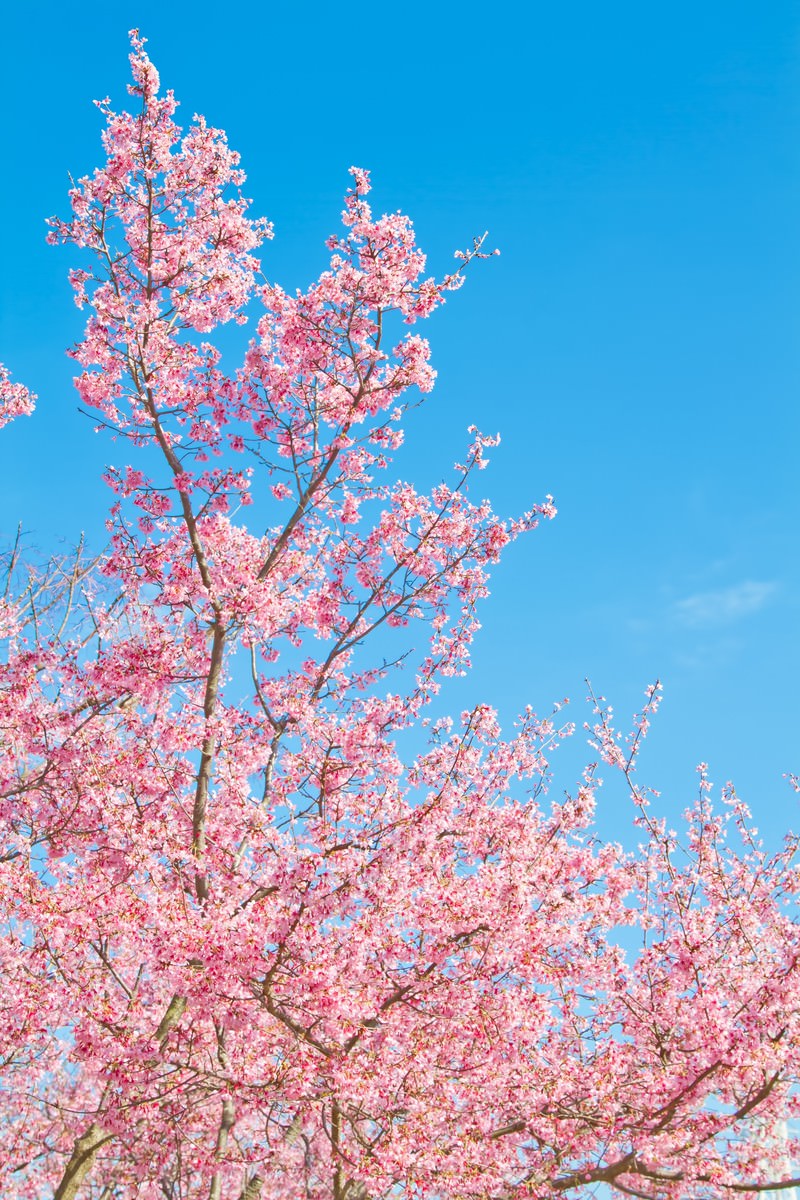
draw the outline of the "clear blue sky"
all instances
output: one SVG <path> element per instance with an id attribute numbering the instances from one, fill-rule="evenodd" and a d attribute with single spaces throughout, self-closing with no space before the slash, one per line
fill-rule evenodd
<path id="1" fill-rule="evenodd" d="M 541 711 L 568 694 L 581 721 L 585 674 L 627 719 L 656 675 L 664 681 L 665 701 L 642 764 L 642 780 L 664 788 L 664 808 L 673 813 L 695 796 L 694 764 L 706 758 L 717 784 L 732 777 L 771 839 L 800 817 L 781 772 L 800 769 L 800 549 L 798 280 L 800 264 L 800 10 L 794 0 L 676 0 L 668 6 L 633 2 L 497 3 L 469 10 L 463 3 L 178 5 L 118 0 L 108 6 L 13 5 L 4 17 L 2 247 L 0 358 L 41 396 L 35 417 L 12 425 L 0 438 L 3 532 L 21 520 L 40 546 L 87 531 L 99 545 L 106 498 L 99 471 L 117 452 L 78 415 L 65 348 L 79 336 L 83 318 L 73 306 L 65 276 L 75 254 L 45 247 L 43 219 L 66 210 L 67 173 L 84 174 L 100 162 L 98 96 L 125 102 L 127 29 L 138 24 L 166 85 L 174 88 L 187 121 L 196 110 L 226 131 L 242 158 L 255 211 L 276 223 L 264 269 L 287 288 L 307 284 L 325 264 L 324 238 L 335 229 L 351 163 L 372 170 L 376 208 L 408 211 L 436 272 L 448 270 L 453 251 L 487 228 L 503 256 L 482 265 L 428 327 L 440 380 L 429 402 L 412 420 L 404 471 L 422 483 L 436 481 L 462 452 L 467 424 L 502 433 L 503 443 L 479 483 L 501 512 L 514 514 L 551 491 L 561 511 L 557 520 L 516 545 L 496 574 L 471 677 L 449 693 L 454 711 L 480 698 L 497 705 L 506 723 L 528 701 Z M 619 798 L 609 791 L 601 825 L 610 830 Z"/>

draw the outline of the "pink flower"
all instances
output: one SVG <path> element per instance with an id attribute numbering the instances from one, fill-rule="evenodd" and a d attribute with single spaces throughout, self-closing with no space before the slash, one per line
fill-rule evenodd
<path id="1" fill-rule="evenodd" d="M 0 428 L 18 416 L 32 414 L 35 404 L 36 396 L 21 384 L 11 382 L 7 369 L 0 362 Z"/>

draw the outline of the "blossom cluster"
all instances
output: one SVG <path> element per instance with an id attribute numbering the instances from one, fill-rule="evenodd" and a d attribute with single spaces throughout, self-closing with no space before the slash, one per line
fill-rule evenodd
<path id="1" fill-rule="evenodd" d="M 0 615 L 0 974 L 0 1179 L 4 1196 L 108 1199 L 350 1200 L 586 1197 L 601 1183 L 625 1196 L 718 1198 L 789 1182 L 777 1124 L 800 1107 L 800 944 L 794 840 L 770 858 L 756 842 L 744 807 L 728 787 L 721 815 L 712 808 L 705 770 L 680 836 L 665 828 L 634 771 L 661 689 L 654 684 L 626 737 L 599 696 L 589 732 L 598 761 L 625 782 L 641 847 L 632 854 L 596 835 L 597 763 L 560 799 L 548 799 L 553 753 L 574 728 L 557 707 L 544 719 L 527 709 L 509 736 L 483 702 L 450 721 L 433 701 L 447 677 L 466 671 L 491 568 L 512 540 L 556 513 L 552 497 L 509 522 L 469 492 L 497 440 L 471 427 L 464 460 L 428 494 L 392 474 L 405 414 L 435 383 L 428 344 L 414 328 L 462 284 L 466 266 L 485 255 L 481 238 L 441 280 L 431 275 L 405 215 L 373 215 L 368 172 L 355 168 L 328 266 L 313 285 L 292 295 L 261 280 L 256 253 L 271 227 L 250 217 L 237 155 L 199 116 L 184 133 L 138 33 L 132 33 L 133 113 L 103 103 L 105 165 L 73 186 L 71 219 L 53 221 L 51 239 L 78 247 L 86 264 L 71 273 L 77 303 L 89 310 L 85 336 L 74 350 L 81 401 L 135 461 L 107 467 L 109 548 L 94 562 L 81 552 L 37 567 L 12 552 Z M 211 334 L 258 311 L 238 369 L 226 371 Z M 33 398 L 0 368 L 0 421 L 31 410 Z"/>

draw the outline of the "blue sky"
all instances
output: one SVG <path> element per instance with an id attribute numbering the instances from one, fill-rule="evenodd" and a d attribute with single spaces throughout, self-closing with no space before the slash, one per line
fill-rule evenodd
<path id="1" fill-rule="evenodd" d="M 558 519 L 516 545 L 495 575 L 470 676 L 447 695 L 455 712 L 481 698 L 497 705 L 507 725 L 526 702 L 542 711 L 567 694 L 581 723 L 586 674 L 626 720 L 654 677 L 664 680 L 665 700 L 641 764 L 642 780 L 664 790 L 664 811 L 676 813 L 695 795 L 694 765 L 704 758 L 716 783 L 732 778 L 771 840 L 800 818 L 782 772 L 800 769 L 800 638 L 798 366 L 800 11 L 790 0 L 643 3 L 496 4 L 472 12 L 451 2 L 357 7 L 244 3 L 233 6 L 116 2 L 106 7 L 14 6 L 5 18 L 2 242 L 0 360 L 40 395 L 36 415 L 2 432 L 2 532 L 22 521 L 36 545 L 86 532 L 99 545 L 107 497 L 98 476 L 115 451 L 79 414 L 65 350 L 82 330 L 65 278 L 75 254 L 44 246 L 44 217 L 65 211 L 69 173 L 84 174 L 100 162 L 98 96 L 124 104 L 128 28 L 139 25 L 166 85 L 175 88 L 186 121 L 198 110 L 242 153 L 254 213 L 273 219 L 277 236 L 264 255 L 267 275 L 291 288 L 309 283 L 325 264 L 324 238 L 336 229 L 350 164 L 372 170 L 375 207 L 408 212 L 437 274 L 450 268 L 453 251 L 487 228 L 502 257 L 477 266 L 466 286 L 427 326 L 440 379 L 430 400 L 411 420 L 402 471 L 421 483 L 435 483 L 462 454 L 469 423 L 504 437 L 479 485 L 502 513 L 516 514 L 550 491 L 559 505 Z M 622 811 L 620 795 L 608 788 L 600 825 L 612 832 Z"/>

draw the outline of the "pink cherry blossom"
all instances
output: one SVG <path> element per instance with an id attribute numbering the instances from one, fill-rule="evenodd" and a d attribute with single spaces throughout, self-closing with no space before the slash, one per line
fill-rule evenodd
<path id="1" fill-rule="evenodd" d="M 800 947 L 796 837 L 768 855 L 730 784 L 715 809 L 705 766 L 679 832 L 668 830 L 636 768 L 661 689 L 655 683 L 627 729 L 592 691 L 591 761 L 574 787 L 551 789 L 553 756 L 574 728 L 559 704 L 544 718 L 527 708 L 509 733 L 485 702 L 450 720 L 429 705 L 450 676 L 466 672 L 491 569 L 510 542 L 556 514 L 552 496 L 507 522 L 469 490 L 498 440 L 470 427 L 463 459 L 427 494 L 392 474 L 405 414 L 435 383 L 428 344 L 414 327 L 459 287 L 471 262 L 488 256 L 479 237 L 448 276 L 431 275 L 407 217 L 372 214 L 369 173 L 355 167 L 328 267 L 309 288 L 292 295 L 261 277 L 256 253 L 271 227 L 250 217 L 239 160 L 222 133 L 195 116 L 187 132 L 134 30 L 130 113 L 103 103 L 105 164 L 71 190 L 72 217 L 52 221 L 51 238 L 82 253 L 71 284 L 89 320 L 74 354 L 79 397 L 124 449 L 122 465 L 107 466 L 109 547 L 96 559 L 83 549 L 42 564 L 12 548 L 0 613 L 0 971 L 0 1177 L 3 1194 L 26 1200 L 280 1200 L 588 1198 L 600 1183 L 623 1196 L 720 1198 L 788 1186 L 798 1148 L 781 1124 L 800 1115 Z M 636 852 L 603 841 L 595 825 L 602 770 L 627 788 Z M 226 371 L 210 335 L 259 309 L 238 369 Z M 0 372 L 1 419 L 31 411 L 32 396 Z"/>
<path id="2" fill-rule="evenodd" d="M 33 412 L 36 398 L 25 386 L 19 383 L 12 383 L 7 369 L 0 362 L 0 428 L 19 415 L 29 415 Z"/>

